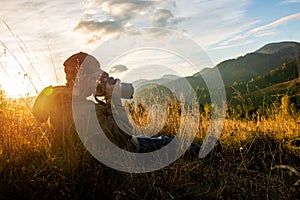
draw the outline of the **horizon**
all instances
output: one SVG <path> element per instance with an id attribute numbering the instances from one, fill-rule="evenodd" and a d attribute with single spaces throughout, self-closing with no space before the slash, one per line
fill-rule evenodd
<path id="1" fill-rule="evenodd" d="M 278 0 L 270 2 L 266 1 L 244 0 L 237 3 L 233 0 L 219 1 L 205 1 L 191 0 L 184 3 L 172 0 L 150 1 L 128 1 L 124 0 L 118 1 L 113 0 L 51 1 L 41 1 L 37 2 L 33 1 L 19 2 L 5 0 L 1 9 L 1 20 L 0 29 L 2 33 L 0 40 L 2 48 L 0 54 L 0 75 L 2 88 L 8 91 L 11 96 L 19 96 L 28 93 L 36 93 L 49 85 L 65 84 L 62 62 L 69 56 L 80 51 L 84 51 L 92 54 L 96 52 L 97 48 L 107 41 L 126 31 L 130 31 L 143 27 L 167 28 L 171 30 L 175 30 L 196 43 L 210 59 L 211 66 L 199 66 L 199 68 L 212 67 L 226 60 L 239 57 L 257 50 L 270 43 L 289 41 L 300 42 L 299 26 L 300 12 L 300 0 Z M 185 67 L 181 70 L 171 69 L 184 76 L 196 71 Z M 18 14 L 18 10 L 22 10 L 22 14 Z M 160 37 L 157 33 L 154 37 Z M 138 66 L 127 66 L 133 68 Z"/>
<path id="2" fill-rule="evenodd" d="M 211 69 L 218 66 L 218 65 L 230 60 L 234 60 L 247 55 L 251 53 L 253 53 L 267 46 L 268 45 L 284 43 L 295 43 L 300 45 L 300 41 L 279 41 L 277 42 L 267 43 L 252 52 L 247 52 L 234 58 L 230 58 L 226 59 L 223 60 L 211 67 L 205 67 L 203 68 L 199 71 L 195 73 L 191 74 L 189 74 L 183 77 L 178 74 L 174 73 L 174 71 L 170 71 L 170 73 L 164 73 L 160 75 L 151 77 L 151 73 L 149 73 L 136 80 L 132 81 L 132 83 L 141 81 L 142 80 L 149 81 L 153 80 L 157 80 L 162 79 L 167 76 L 171 76 L 180 78 L 184 78 L 195 75 L 202 72 L 204 70 Z M 30 98 L 38 96 L 38 93 L 34 95 L 28 93 L 25 95 L 20 95 L 16 96 L 12 95 L 12 96 L 7 93 L 7 98 L 4 94 L 4 96 L 1 96 L 5 99 L 15 99 Z M 116 72 L 111 74 L 116 76 L 113 77 L 117 78 L 124 78 L 124 82 L 130 82 L 129 80 L 133 77 L 129 78 L 125 76 L 125 79 L 124 77 L 124 73 L 123 72 L 117 73 Z M 112 67 L 116 66 L 117 65 L 112 65 Z M 6 92 L 8 92 L 4 89 L 3 91 Z M 0 86 L 0 91 L 2 90 Z M 142 69 L 138 69 L 136 70 L 140 70 Z M 135 70 L 137 69 L 132 69 Z M 0 85 L 1 87 L 1 83 Z"/>

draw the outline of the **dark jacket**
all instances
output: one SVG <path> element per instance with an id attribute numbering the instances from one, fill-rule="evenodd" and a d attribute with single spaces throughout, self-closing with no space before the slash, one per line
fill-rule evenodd
<path id="1" fill-rule="evenodd" d="M 109 103 L 105 103 L 101 102 L 97 104 L 95 104 L 95 109 L 98 121 L 103 131 L 109 140 L 121 148 L 129 150 L 128 148 L 131 146 L 131 142 L 133 129 L 131 125 L 127 116 L 127 114 L 124 108 L 121 104 L 121 100 L 117 99 L 113 104 Z"/>
<path id="2" fill-rule="evenodd" d="M 58 132 L 67 132 L 73 126 L 72 109 L 72 89 L 66 86 L 58 86 L 54 87 L 50 86 L 43 89 L 36 99 L 33 106 L 32 111 L 33 114 L 38 121 L 42 123 L 50 119 L 50 123 L 53 129 Z"/>

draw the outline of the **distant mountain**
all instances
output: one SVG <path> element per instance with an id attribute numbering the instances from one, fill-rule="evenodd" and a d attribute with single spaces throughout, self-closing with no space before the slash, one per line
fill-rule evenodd
<path id="1" fill-rule="evenodd" d="M 292 81 L 291 84 L 296 83 L 291 80 L 298 78 L 300 73 L 299 69 L 300 53 L 300 43 L 296 42 L 280 42 L 267 44 L 255 51 L 234 59 L 228 59 L 218 64 L 213 68 L 206 68 L 194 75 L 183 78 L 171 76 L 165 76 L 160 79 L 146 81 L 143 83 L 150 83 L 163 84 L 172 88 L 180 88 L 187 80 L 196 93 L 201 104 L 210 103 L 210 95 L 218 92 L 218 84 L 215 85 L 213 80 L 210 86 L 214 91 L 208 91 L 207 86 L 202 76 L 210 77 L 211 72 L 218 69 L 223 79 L 225 87 L 228 102 L 234 104 L 233 107 L 240 103 L 235 98 L 238 91 L 243 96 L 249 98 L 253 94 L 253 100 L 257 105 L 252 106 L 258 108 L 262 98 L 255 99 L 257 93 L 265 88 L 272 88 L 273 85 L 279 85 L 284 82 Z M 296 87 L 289 87 L 279 91 L 281 94 L 286 93 L 300 95 L 297 88 L 300 87 L 298 81 Z M 269 95 L 267 92 L 272 90 L 265 89 L 265 95 Z M 161 90 L 161 87 L 158 87 L 158 91 Z M 271 95 L 274 95 L 274 89 Z M 147 91 L 142 94 L 146 95 Z M 185 88 L 181 90 L 185 92 Z M 290 90 L 293 88 L 292 91 L 285 91 Z"/>
<path id="2" fill-rule="evenodd" d="M 287 53 L 292 55 L 295 53 L 300 53 L 300 43 L 296 42 L 280 42 L 276 43 L 271 43 L 264 46 L 256 51 L 255 51 L 256 53 L 267 54 L 287 54 Z"/>
<path id="3" fill-rule="evenodd" d="M 223 78 L 224 84 L 227 85 L 233 84 L 234 82 L 238 82 L 247 81 L 259 75 L 262 75 L 267 73 L 271 70 L 281 66 L 283 63 L 288 61 L 294 58 L 299 57 L 300 51 L 300 43 L 294 42 L 280 42 L 278 43 L 274 43 L 268 44 L 264 46 L 256 51 L 239 57 L 235 59 L 231 59 L 224 61 L 220 63 L 216 66 L 219 70 Z"/>
<path id="4" fill-rule="evenodd" d="M 149 87 L 149 85 L 153 86 L 154 85 L 163 85 L 168 83 L 171 82 L 175 81 L 181 78 L 181 77 L 174 75 L 165 75 L 161 77 L 162 78 L 150 80 L 146 79 L 140 79 L 136 81 L 133 82 L 133 84 L 134 86 L 139 88 L 142 89 L 146 87 Z"/>
<path id="5" fill-rule="evenodd" d="M 165 75 L 160 79 L 172 80 L 176 80 L 180 78 L 179 76 L 173 75 Z"/>
<path id="6" fill-rule="evenodd" d="M 235 83 L 246 82 L 260 75 L 268 74 L 270 71 L 279 67 L 284 63 L 296 58 L 300 56 L 300 43 L 296 42 L 280 42 L 278 43 L 273 43 L 267 44 L 256 51 L 252 52 L 240 57 L 226 60 L 220 63 L 215 66 L 220 72 L 222 76 L 225 86 L 231 85 Z M 197 83 L 200 82 L 198 86 L 201 87 L 205 86 L 202 77 L 203 74 L 207 74 L 215 69 L 213 68 L 206 68 L 201 71 L 193 75 L 185 78 L 192 82 L 191 84 L 196 87 Z M 150 82 L 163 83 L 167 82 L 171 80 L 176 80 L 180 78 L 173 75 L 166 75 L 161 78 L 154 80 L 147 80 Z"/>

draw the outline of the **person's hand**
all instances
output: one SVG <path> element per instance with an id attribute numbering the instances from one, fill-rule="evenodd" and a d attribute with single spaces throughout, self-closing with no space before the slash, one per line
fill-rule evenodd
<path id="1" fill-rule="evenodd" d="M 106 83 L 105 89 L 106 93 L 108 96 L 112 96 L 113 93 L 118 96 L 121 97 L 121 86 L 119 78 L 118 80 L 117 78 L 115 84 L 111 85 L 108 83 Z"/>

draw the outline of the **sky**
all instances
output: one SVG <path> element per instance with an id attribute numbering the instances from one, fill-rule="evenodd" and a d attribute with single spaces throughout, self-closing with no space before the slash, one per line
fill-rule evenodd
<path id="1" fill-rule="evenodd" d="M 156 0 L 152 1 L 144 0 L 43 0 L 36 1 L 30 0 L 13 1 L 9 0 L 1 0 L 0 17 L 0 86 L 11 96 L 16 97 L 27 94 L 36 94 L 48 85 L 57 85 L 65 83 L 63 67 L 62 63 L 71 55 L 80 51 L 90 53 L 98 58 L 105 60 L 104 54 L 112 58 L 110 54 L 122 53 L 120 46 L 129 46 L 133 44 L 135 39 L 140 39 L 136 48 L 150 45 L 152 40 L 158 46 L 162 43 L 161 48 L 147 50 L 123 49 L 127 53 L 117 56 L 109 65 L 121 66 L 122 72 L 129 71 L 138 78 L 144 78 L 150 74 L 162 75 L 169 72 L 184 76 L 192 74 L 205 67 L 212 67 L 220 62 L 231 58 L 235 58 L 256 50 L 268 43 L 284 41 L 293 41 L 300 42 L 300 0 L 276 0 L 272 1 L 250 0 Z M 205 64 L 197 62 L 196 67 L 188 63 L 180 54 L 190 52 L 192 61 L 198 58 L 209 60 Z M 134 32 L 146 27 L 153 32 L 147 32 L 147 38 L 139 37 L 140 33 Z M 199 47 L 190 48 L 183 44 L 188 43 L 187 38 Z M 177 55 L 167 49 L 181 49 Z M 110 43 L 116 43 L 115 49 L 104 47 L 111 47 Z M 108 62 L 99 60 L 108 69 Z M 118 68 L 108 70 L 115 73 Z M 102 52 L 103 54 L 97 57 L 97 53 Z M 142 73 L 151 69 L 148 74 Z M 161 41 L 169 41 L 170 45 Z M 129 33 L 130 36 L 123 36 Z M 124 41 L 128 39 L 132 42 Z"/>

